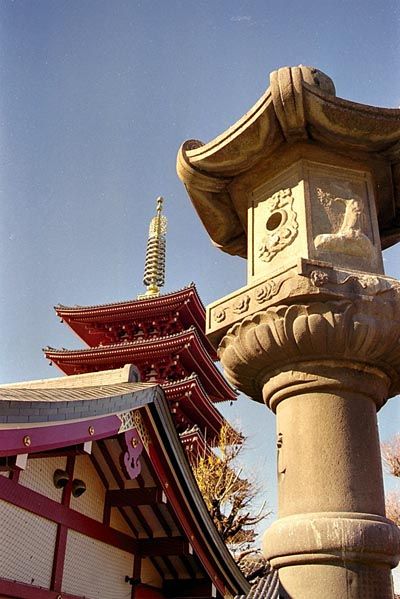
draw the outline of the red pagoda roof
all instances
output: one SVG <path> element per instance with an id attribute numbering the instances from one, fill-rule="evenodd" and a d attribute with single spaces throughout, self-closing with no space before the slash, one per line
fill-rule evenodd
<path id="1" fill-rule="evenodd" d="M 189 428 L 179 435 L 180 440 L 188 456 L 189 462 L 193 460 L 195 464 L 199 456 L 205 456 L 210 455 L 211 451 L 208 441 L 204 436 L 198 426 L 194 425 L 193 427 Z"/>
<path id="2" fill-rule="evenodd" d="M 204 345 L 200 333 L 192 326 L 187 330 L 172 335 L 137 341 L 125 342 L 92 348 L 72 350 L 56 349 L 49 347 L 44 349 L 46 357 L 53 362 L 66 374 L 78 374 L 91 371 L 117 368 L 129 363 L 135 364 L 140 369 L 142 381 L 157 381 L 163 384 L 177 383 L 193 373 L 198 374 L 211 401 L 216 402 L 236 399 L 236 393 L 226 381 L 215 365 Z"/>
<path id="3" fill-rule="evenodd" d="M 177 413 L 181 410 L 184 415 L 185 420 L 195 424 L 202 431 L 210 445 L 214 445 L 217 441 L 221 427 L 227 421 L 209 400 L 201 381 L 197 375 L 192 375 L 183 380 L 172 383 L 163 384 L 162 387 L 169 402 L 173 414 Z"/>
<path id="4" fill-rule="evenodd" d="M 60 305 L 55 307 L 56 313 L 85 343 L 91 347 L 108 344 L 116 341 L 115 336 L 109 333 L 107 325 L 111 325 L 110 329 L 120 323 L 122 327 L 128 322 L 139 323 L 144 320 L 156 320 L 168 314 L 173 315 L 176 321 L 179 321 L 178 330 L 184 329 L 194 326 L 201 337 L 202 342 L 213 359 L 217 359 L 215 350 L 209 342 L 204 333 L 205 325 L 205 308 L 193 283 L 178 291 L 154 297 L 145 298 L 140 300 L 134 299 L 120 302 L 90 306 L 75 306 L 71 307 Z"/>

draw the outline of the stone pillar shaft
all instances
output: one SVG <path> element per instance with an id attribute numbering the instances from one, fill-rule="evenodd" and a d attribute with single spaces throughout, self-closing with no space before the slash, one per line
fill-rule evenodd
<path id="1" fill-rule="evenodd" d="M 388 386 L 388 379 L 380 373 L 349 367 L 309 363 L 302 368 L 282 373 L 274 378 L 265 385 L 264 394 L 277 415 L 279 516 L 283 517 L 297 513 L 328 511 L 353 511 L 384 515 L 383 481 L 376 413 L 376 404 Z"/>
<path id="2" fill-rule="evenodd" d="M 380 403 L 388 388 L 388 378 L 377 370 L 364 368 L 313 362 L 282 372 L 269 380 L 264 387 L 264 398 L 277 414 L 279 519 L 264 535 L 264 553 L 274 566 L 279 568 L 284 597 L 300 599 L 337 599 L 337 588 L 346 588 L 342 596 L 348 599 L 391 599 L 390 568 L 394 566 L 397 542 L 393 526 L 385 517 L 382 473 L 376 415 L 376 403 Z"/>
<path id="3" fill-rule="evenodd" d="M 392 391 L 400 357 L 398 338 L 400 327 L 389 318 L 398 311 L 400 299 L 397 290 L 392 290 L 383 298 L 375 296 L 373 301 L 361 296 L 339 301 L 275 306 L 245 319 L 228 331 L 219 346 L 220 357 L 230 380 L 239 381 L 242 389 L 254 397 L 261 395 L 267 406 L 276 413 L 277 425 L 279 510 L 278 519 L 265 533 L 263 545 L 265 555 L 279 571 L 283 596 L 292 599 L 392 599 L 390 570 L 397 562 L 400 551 L 399 530 L 385 516 L 383 481 L 376 413 Z M 323 279 L 313 276 L 318 283 Z"/>

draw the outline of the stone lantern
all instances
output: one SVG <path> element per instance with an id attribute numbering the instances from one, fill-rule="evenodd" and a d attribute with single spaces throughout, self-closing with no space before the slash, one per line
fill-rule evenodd
<path id="1" fill-rule="evenodd" d="M 264 534 L 264 554 L 278 570 L 284 599 L 390 599 L 393 595 L 390 569 L 399 562 L 400 537 L 398 528 L 385 517 L 383 483 L 376 413 L 390 397 L 400 393 L 400 282 L 384 275 L 381 247 L 388 247 L 400 240 L 400 110 L 369 107 L 337 98 L 331 79 L 313 67 L 285 67 L 271 74 L 269 89 L 243 118 L 207 145 L 194 140 L 184 143 L 178 154 L 178 172 L 201 219 L 215 245 L 226 252 L 248 258 L 248 285 L 207 307 L 207 335 L 217 348 L 228 380 L 254 400 L 264 402 L 276 415 L 277 433 L 279 512 L 277 521 Z"/>

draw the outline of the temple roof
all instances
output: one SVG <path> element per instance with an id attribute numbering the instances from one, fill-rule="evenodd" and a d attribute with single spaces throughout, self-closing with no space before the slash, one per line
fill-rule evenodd
<path id="1" fill-rule="evenodd" d="M 235 599 L 280 599 L 282 590 L 279 583 L 278 571 L 272 568 L 269 562 L 259 554 L 257 555 L 249 555 L 248 558 L 241 561 L 241 569 L 246 578 L 252 586 L 248 595 L 243 595 L 235 597 Z"/>
<path id="2" fill-rule="evenodd" d="M 184 143 L 179 152 L 177 162 L 178 175 L 184 183 L 199 215 L 213 242 L 224 251 L 245 257 L 247 253 L 247 204 L 236 202 L 232 191 L 233 182 L 261 160 L 269 161 L 272 168 L 275 157 L 286 147 L 303 144 L 324 148 L 367 165 L 374 177 L 380 231 L 383 248 L 391 246 L 400 239 L 400 110 L 367 106 L 336 97 L 333 82 L 324 74 L 313 67 L 283 67 L 271 73 L 270 85 L 264 95 L 239 121 L 213 140 L 205 144 L 194 139 Z"/>
<path id="3" fill-rule="evenodd" d="M 51 457 L 55 450 L 77 451 L 80 445 L 90 443 L 93 459 L 104 480 L 111 505 L 124 505 L 137 530 L 133 537 L 112 528 L 113 537 L 120 547 L 130 550 L 146 551 L 156 568 L 162 575 L 166 585 L 185 586 L 191 580 L 200 586 L 203 581 L 214 585 L 223 596 L 247 592 L 249 587 L 212 523 L 177 434 L 162 389 L 156 385 L 145 385 L 129 380 L 130 366 L 116 372 L 112 371 L 40 381 L 27 382 L 0 387 L 0 456 L 21 456 L 20 467 L 28 457 Z M 123 438 L 138 433 L 142 443 L 141 471 L 129 480 L 121 469 L 120 453 L 128 450 Z M 0 476 L 1 498 L 18 505 L 20 496 L 15 491 L 16 482 Z M 56 502 L 31 490 L 31 495 L 40 499 L 35 504 L 38 515 L 62 509 Z M 108 526 L 100 522 L 94 522 L 96 538 L 103 540 Z M 72 521 L 69 526 L 78 530 L 83 516 L 77 513 L 77 519 Z M 79 402 L 86 407 L 79 412 L 74 409 Z M 174 568 L 168 558 L 168 554 L 174 557 Z"/>
<path id="4" fill-rule="evenodd" d="M 204 307 L 198 294 L 194 283 L 192 283 L 179 290 L 163 294 L 156 297 L 145 297 L 142 299 L 129 299 L 116 302 L 83 306 L 81 305 L 68 306 L 60 304 L 54 307 L 57 313 L 62 317 L 65 315 L 72 317 L 81 317 L 85 318 L 94 315 L 101 317 L 117 316 L 125 315 L 127 311 L 131 313 L 146 313 L 150 315 L 154 313 L 161 313 L 165 311 L 166 307 L 176 309 L 184 305 L 187 300 L 193 299 L 204 311 Z"/>
<path id="5" fill-rule="evenodd" d="M 163 383 L 162 387 L 167 397 L 170 402 L 179 401 L 184 402 L 184 408 L 185 415 L 191 417 L 192 421 L 208 433 L 208 438 L 209 442 L 218 437 L 221 427 L 226 420 L 209 399 L 199 377 L 195 374 L 180 381 Z"/>
<path id="6" fill-rule="evenodd" d="M 193 327 L 177 334 L 134 342 L 128 342 L 92 348 L 71 350 L 48 348 L 44 349 L 46 357 L 53 362 L 64 372 L 68 374 L 74 374 L 76 369 L 83 369 L 95 366 L 112 367 L 116 368 L 128 363 L 133 363 L 139 367 L 145 362 L 157 364 L 162 357 L 177 355 L 188 371 L 199 374 L 203 385 L 212 400 L 216 402 L 236 399 L 236 393 L 226 381 L 215 365 L 204 346 L 197 330 Z"/>
<path id="7" fill-rule="evenodd" d="M 195 326 L 202 339 L 202 341 L 213 358 L 217 359 L 215 350 L 204 335 L 205 321 L 205 309 L 194 284 L 192 283 L 183 289 L 156 297 L 150 297 L 139 300 L 135 299 L 112 303 L 89 306 L 65 306 L 60 304 L 54 307 L 57 314 L 85 343 L 91 347 L 98 345 L 102 335 L 100 331 L 91 329 L 90 324 L 101 325 L 131 322 L 139 322 L 144 319 L 155 319 L 168 313 L 175 312 L 183 328 Z"/>

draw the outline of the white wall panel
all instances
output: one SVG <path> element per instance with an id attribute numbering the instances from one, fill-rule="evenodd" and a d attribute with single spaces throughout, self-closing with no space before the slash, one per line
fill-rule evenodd
<path id="1" fill-rule="evenodd" d="M 0 576 L 9 579 L 46 588 L 50 588 L 57 525 L 52 522 L 0 499 Z"/>
<path id="2" fill-rule="evenodd" d="M 63 582 L 63 591 L 90 599 L 130 599 L 132 587 L 124 581 L 126 575 L 132 576 L 133 568 L 133 556 L 125 551 L 112 547 L 102 542 L 92 539 L 69 529 L 68 533 Z"/>

